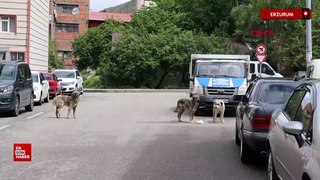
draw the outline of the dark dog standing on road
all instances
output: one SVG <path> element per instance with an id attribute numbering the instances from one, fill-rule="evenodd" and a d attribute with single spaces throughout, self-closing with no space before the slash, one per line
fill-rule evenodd
<path id="1" fill-rule="evenodd" d="M 196 96 L 189 99 L 182 98 L 178 100 L 177 105 L 174 111 L 174 112 L 178 112 L 177 117 L 178 117 L 178 121 L 181 122 L 181 116 L 185 110 L 189 111 L 190 113 L 190 121 L 192 121 L 195 113 L 198 108 L 200 100 L 199 97 Z"/>
<path id="2" fill-rule="evenodd" d="M 76 114 L 75 116 L 77 106 L 79 102 L 79 98 L 80 94 L 78 91 L 73 91 L 75 92 L 72 92 L 71 96 L 65 95 L 59 95 L 54 98 L 52 104 L 53 105 L 56 107 L 56 117 L 59 118 L 60 118 L 60 111 L 63 106 L 67 106 L 68 108 L 68 113 L 67 117 L 69 120 L 70 116 L 71 108 L 73 111 L 73 116 L 75 120 L 76 118 Z"/>

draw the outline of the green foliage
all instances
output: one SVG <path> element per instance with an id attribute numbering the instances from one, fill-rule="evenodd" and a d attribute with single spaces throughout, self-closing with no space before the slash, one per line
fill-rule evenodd
<path id="1" fill-rule="evenodd" d="M 48 55 L 49 63 L 49 67 L 54 69 L 63 67 L 63 62 L 57 58 L 57 52 L 55 40 L 54 40 L 50 38 L 49 41 L 49 48 Z"/>
<path id="2" fill-rule="evenodd" d="M 100 88 L 102 87 L 101 83 L 100 78 L 99 76 L 91 75 L 89 76 L 88 76 L 84 82 L 84 87 L 89 88 Z"/>
<path id="3" fill-rule="evenodd" d="M 79 61 L 76 62 L 76 66 L 81 70 L 88 68 L 96 69 L 99 65 L 100 64 L 102 59 L 101 55 L 105 52 L 110 50 L 112 46 L 112 36 L 113 32 L 119 32 L 124 28 L 122 24 L 118 22 L 114 21 L 109 21 L 98 27 L 94 28 L 90 28 L 86 33 L 86 34 L 76 39 L 72 45 L 74 55 L 80 58 Z"/>
<path id="4" fill-rule="evenodd" d="M 265 8 L 300 8 L 305 6 L 305 1 L 288 0 L 284 1 L 274 0 L 267 0 L 263 1 L 259 0 L 250 0 L 250 2 L 234 7 L 231 12 L 232 17 L 235 19 L 236 25 L 234 36 L 244 39 L 246 42 L 250 42 L 254 47 L 260 43 L 266 43 L 268 48 L 268 60 L 272 64 L 280 63 L 282 65 L 287 68 L 292 68 L 301 70 L 305 69 L 306 62 L 305 57 L 306 52 L 305 41 L 306 35 L 305 28 L 306 30 L 305 21 L 301 20 L 274 20 L 264 21 L 260 19 L 260 9 Z M 319 29 L 319 0 L 312 1 L 313 11 L 313 20 L 312 18 L 313 26 L 313 57 L 319 57 L 319 31 L 316 29 Z M 270 37 L 264 39 L 264 36 L 251 38 L 251 30 L 254 29 L 262 30 L 266 29 L 275 32 L 274 38 Z"/>

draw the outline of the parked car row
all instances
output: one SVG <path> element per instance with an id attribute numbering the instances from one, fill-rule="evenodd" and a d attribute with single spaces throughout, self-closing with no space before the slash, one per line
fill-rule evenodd
<path id="1" fill-rule="evenodd" d="M 237 107 L 236 114 L 235 137 L 235 143 L 240 146 L 240 158 L 243 163 L 248 163 L 253 156 L 259 155 L 268 155 L 268 179 L 319 179 L 320 161 L 320 121 L 316 121 L 320 115 L 320 109 L 316 108 L 320 101 L 319 95 L 320 93 L 320 80 L 310 79 L 294 80 L 283 78 L 262 78 L 254 81 L 247 90 L 246 94 L 242 96 L 241 101 Z"/>
<path id="2" fill-rule="evenodd" d="M 49 98 L 52 98 L 60 94 L 71 94 L 73 91 L 77 90 L 83 94 L 83 80 L 78 70 L 74 69 L 59 69 L 52 73 L 45 72 L 31 71 L 29 66 L 26 62 L 22 61 L 0 61 L 0 112 L 10 112 L 10 114 L 14 116 L 18 116 L 21 108 L 25 108 L 27 112 L 28 111 L 33 111 L 34 103 L 40 105 L 44 102 L 49 102 Z"/>

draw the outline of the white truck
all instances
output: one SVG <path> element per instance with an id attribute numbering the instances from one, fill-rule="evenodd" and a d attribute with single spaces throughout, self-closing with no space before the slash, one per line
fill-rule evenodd
<path id="1" fill-rule="evenodd" d="M 226 109 L 233 109 L 235 110 L 240 100 L 239 98 L 235 98 L 236 96 L 240 97 L 240 96 L 245 94 L 248 86 L 249 69 L 250 59 L 250 55 L 234 55 L 212 54 L 192 54 L 189 66 L 189 80 L 190 97 L 195 96 L 200 96 L 200 104 L 198 109 L 197 114 L 205 109 L 212 109 L 214 100 L 219 99 L 224 100 Z"/>

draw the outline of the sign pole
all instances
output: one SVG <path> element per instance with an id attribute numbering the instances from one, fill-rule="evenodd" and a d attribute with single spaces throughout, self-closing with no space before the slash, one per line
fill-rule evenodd
<path id="1" fill-rule="evenodd" d="M 306 20 L 306 62 L 307 64 L 311 62 L 312 56 L 312 32 L 311 19 L 307 19 L 309 20 Z M 306 8 L 312 9 L 311 8 L 311 0 L 306 0 Z"/>

